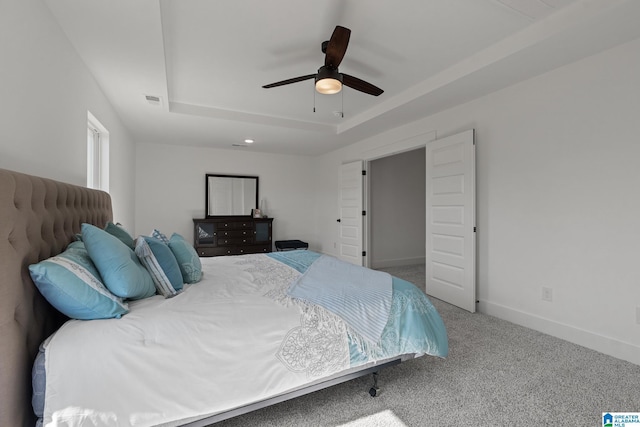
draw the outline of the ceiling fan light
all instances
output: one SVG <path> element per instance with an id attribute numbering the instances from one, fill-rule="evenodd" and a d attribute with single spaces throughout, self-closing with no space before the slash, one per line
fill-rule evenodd
<path id="1" fill-rule="evenodd" d="M 322 66 L 318 71 L 315 81 L 316 81 L 315 85 L 317 93 L 326 94 L 335 94 L 341 91 L 342 87 L 342 76 L 336 69 L 326 66 Z"/>
<path id="2" fill-rule="evenodd" d="M 342 83 L 339 80 L 331 78 L 324 78 L 316 82 L 316 92 L 323 94 L 335 94 L 341 91 L 342 87 Z"/>

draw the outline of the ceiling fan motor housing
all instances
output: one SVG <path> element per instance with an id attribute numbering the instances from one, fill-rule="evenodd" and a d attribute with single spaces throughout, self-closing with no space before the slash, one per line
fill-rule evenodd
<path id="1" fill-rule="evenodd" d="M 333 79 L 343 82 L 343 77 L 341 73 L 339 73 L 337 69 L 325 65 L 319 68 L 315 80 L 317 82 L 324 79 Z"/>

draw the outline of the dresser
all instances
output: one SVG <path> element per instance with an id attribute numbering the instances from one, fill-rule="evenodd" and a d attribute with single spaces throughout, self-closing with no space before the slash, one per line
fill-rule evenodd
<path id="1" fill-rule="evenodd" d="M 235 255 L 255 253 L 264 253 L 272 251 L 272 226 L 273 218 L 256 218 L 240 216 L 231 216 L 227 217 L 213 217 L 198 219 L 194 217 L 194 247 L 199 256 L 204 257 L 212 256 Z"/>

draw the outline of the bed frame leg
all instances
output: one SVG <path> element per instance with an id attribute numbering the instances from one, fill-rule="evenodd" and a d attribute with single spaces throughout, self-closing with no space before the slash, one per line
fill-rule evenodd
<path id="1" fill-rule="evenodd" d="M 379 391 L 378 384 L 378 378 L 379 372 L 377 371 L 375 372 L 373 372 L 373 383 L 374 381 L 373 387 L 370 388 L 369 393 L 371 397 L 376 397 Z"/>

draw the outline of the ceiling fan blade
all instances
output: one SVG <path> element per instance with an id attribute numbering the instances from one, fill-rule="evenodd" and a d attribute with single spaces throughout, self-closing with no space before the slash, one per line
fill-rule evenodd
<path id="1" fill-rule="evenodd" d="M 341 26 L 336 26 L 336 27 L 327 45 L 325 60 L 325 66 L 331 67 L 337 69 L 343 58 L 347 49 L 350 37 L 351 30 Z"/>
<path id="2" fill-rule="evenodd" d="M 309 74 L 311 75 L 307 75 L 293 78 L 273 83 L 262 86 L 264 88 L 271 88 L 290 84 L 295 83 L 313 78 L 317 75 L 315 74 Z"/>
<path id="3" fill-rule="evenodd" d="M 384 92 L 383 90 L 365 81 L 347 74 L 342 73 L 343 79 L 343 84 L 354 89 L 374 96 L 378 96 Z"/>

